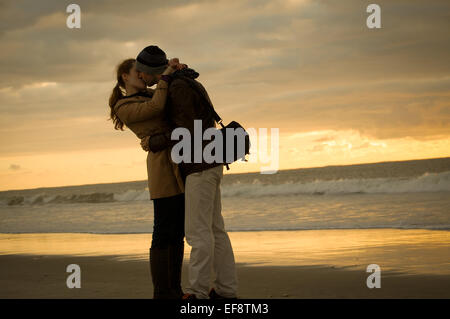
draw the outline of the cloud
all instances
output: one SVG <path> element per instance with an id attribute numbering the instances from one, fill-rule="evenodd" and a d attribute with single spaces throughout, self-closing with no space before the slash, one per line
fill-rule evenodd
<path id="1" fill-rule="evenodd" d="M 419 75 L 434 73 L 447 74 L 450 66 L 445 57 L 450 45 L 447 39 L 448 22 L 444 13 L 450 7 L 444 0 L 421 10 L 423 3 L 416 1 L 381 1 L 383 24 L 382 30 L 368 30 L 365 26 L 365 3 L 358 1 L 302 1 L 298 2 L 276 1 L 178 1 L 174 2 L 148 1 L 134 1 L 132 5 L 122 1 L 78 1 L 82 11 L 82 29 L 70 30 L 65 25 L 66 17 L 65 6 L 59 1 L 34 2 L 30 1 L 8 1 L 4 6 L 2 15 L 4 27 L 2 42 L 8 49 L 0 53 L 2 70 L 13 77 L 0 79 L 0 85 L 21 85 L 28 82 L 106 80 L 113 66 L 122 58 L 135 55 L 147 43 L 156 43 L 172 54 L 184 54 L 197 66 L 217 64 L 216 69 L 230 77 L 220 80 L 227 82 L 237 74 L 247 81 L 261 80 L 271 73 L 274 79 L 295 80 L 297 84 L 318 83 L 322 86 L 329 81 L 383 78 L 397 76 L 405 73 Z M 135 42 L 136 47 L 125 47 L 126 42 Z"/>
<path id="2" fill-rule="evenodd" d="M 293 133 L 326 130 L 354 130 L 373 139 L 412 137 L 419 140 L 431 140 L 450 135 L 450 110 L 449 106 L 450 69 L 448 31 L 450 24 L 447 14 L 450 8 L 449 1 L 436 1 L 430 6 L 421 1 L 379 1 L 382 11 L 382 30 L 369 30 L 365 25 L 367 2 L 357 0 L 345 1 L 280 1 L 132 1 L 77 1 L 81 8 L 82 28 L 78 30 L 66 28 L 66 4 L 59 1 L 8 1 L 1 2 L 0 18 L 2 49 L 0 53 L 0 108 L 1 154 L 65 151 L 72 149 L 98 149 L 138 142 L 132 134 L 114 131 L 108 117 L 107 99 L 114 84 L 114 68 L 122 59 L 135 56 L 146 44 L 158 44 L 171 57 L 176 56 L 200 72 L 200 80 L 208 90 L 218 112 L 225 121 L 235 119 L 248 127 L 279 127 L 281 132 Z"/>

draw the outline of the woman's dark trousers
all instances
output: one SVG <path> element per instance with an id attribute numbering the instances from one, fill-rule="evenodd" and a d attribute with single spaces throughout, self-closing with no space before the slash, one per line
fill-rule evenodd
<path id="1" fill-rule="evenodd" d="M 184 254 L 184 232 L 185 210 L 184 194 L 180 194 L 174 196 L 156 199 L 153 200 L 154 208 L 154 224 L 152 240 L 150 251 L 150 268 L 154 291 L 153 299 L 181 299 L 183 292 L 181 286 L 181 279 L 182 265 Z"/>

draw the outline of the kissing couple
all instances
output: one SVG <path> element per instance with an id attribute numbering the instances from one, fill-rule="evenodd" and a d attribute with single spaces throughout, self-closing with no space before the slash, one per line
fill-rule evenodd
<path id="1" fill-rule="evenodd" d="M 206 90 L 197 79 L 200 74 L 175 58 L 168 60 L 164 51 L 153 44 L 143 49 L 135 59 L 126 59 L 118 65 L 116 83 L 109 100 L 110 116 L 116 130 L 123 130 L 125 125 L 140 139 L 142 148 L 148 152 L 147 159 L 148 186 L 154 209 L 154 222 L 152 239 L 149 255 L 151 277 L 153 284 L 153 299 L 237 299 L 237 279 L 234 254 L 230 240 L 225 228 L 221 208 L 221 184 L 223 177 L 223 163 L 190 160 L 176 164 L 171 157 L 171 150 L 176 141 L 171 140 L 171 132 L 178 127 L 189 130 L 191 138 L 191 157 L 194 152 L 194 120 L 200 120 L 202 125 L 202 136 L 205 129 L 217 127 L 211 101 Z M 184 252 L 184 236 L 191 249 L 188 271 L 188 287 L 183 291 L 181 284 L 181 277 Z M 200 146 L 203 150 L 209 141 L 204 141 Z M 155 89 L 148 88 L 156 84 Z"/>

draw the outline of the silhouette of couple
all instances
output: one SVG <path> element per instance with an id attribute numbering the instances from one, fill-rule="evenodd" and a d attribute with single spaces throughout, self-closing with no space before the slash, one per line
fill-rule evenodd
<path id="1" fill-rule="evenodd" d="M 148 152 L 147 161 L 148 184 L 151 199 L 154 206 L 154 225 L 151 246 L 149 250 L 150 268 L 154 291 L 153 299 L 214 299 L 237 298 L 237 280 L 234 255 L 221 212 L 221 183 L 223 176 L 223 163 L 212 163 L 188 161 L 177 164 L 171 160 L 171 148 L 175 142 L 170 139 L 172 130 L 182 127 L 188 129 L 193 139 L 194 133 L 194 120 L 201 120 L 203 132 L 208 128 L 217 126 L 205 99 L 210 102 L 208 94 L 202 84 L 195 79 L 200 75 L 176 58 L 168 60 L 164 51 L 153 45 L 147 47 L 140 52 L 136 59 L 126 59 L 117 66 L 117 82 L 109 99 L 110 113 L 115 129 L 122 130 L 125 125 L 140 139 L 142 148 Z M 188 285 L 183 293 L 181 285 L 181 276 L 184 251 L 184 236 L 191 247 L 190 261 L 188 268 Z M 211 270 L 213 270 L 213 287 L 210 287 L 211 277 Z M 156 89 L 148 88 L 156 84 Z M 199 146 L 204 148 L 207 142 Z M 193 83 L 198 90 L 192 88 Z"/>

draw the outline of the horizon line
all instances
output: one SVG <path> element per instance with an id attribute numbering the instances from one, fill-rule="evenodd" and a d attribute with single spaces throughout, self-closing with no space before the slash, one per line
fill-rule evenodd
<path id="1" fill-rule="evenodd" d="M 404 160 L 381 161 L 377 162 L 371 162 L 352 164 L 341 164 L 331 165 L 317 166 L 305 167 L 281 169 L 276 172 L 285 171 L 306 169 L 319 168 L 340 166 L 348 166 L 365 165 L 386 163 L 401 162 L 406 162 L 427 160 L 444 159 L 450 159 L 449 155 L 444 157 L 424 158 Z M 73 187 L 85 186 L 96 185 L 117 184 L 137 182 L 143 182 L 147 180 L 145 179 L 141 180 L 124 181 L 116 182 L 110 182 L 87 184 L 69 185 L 51 186 L 47 187 L 45 186 L 41 187 L 18 189 L 12 189 L 4 190 L 0 189 L 0 192 L 17 191 L 31 190 L 56 188 Z M 250 171 L 248 172 L 230 173 L 225 175 L 230 175 L 251 174 L 260 173 L 260 171 Z"/>

